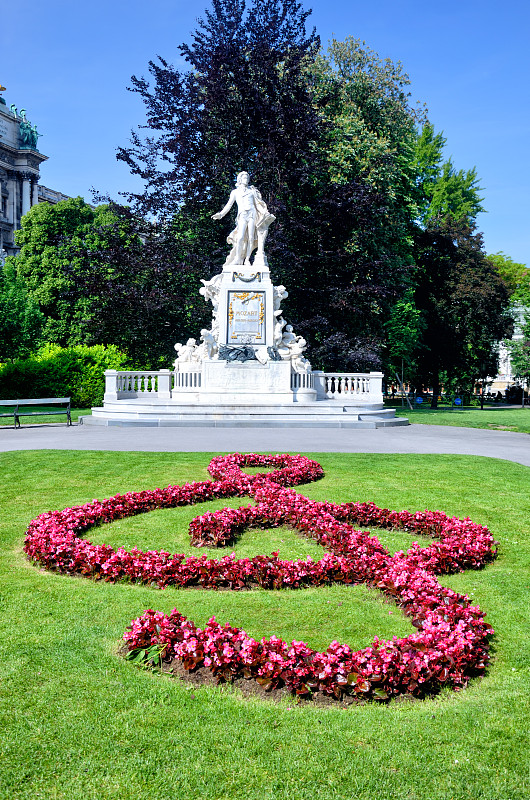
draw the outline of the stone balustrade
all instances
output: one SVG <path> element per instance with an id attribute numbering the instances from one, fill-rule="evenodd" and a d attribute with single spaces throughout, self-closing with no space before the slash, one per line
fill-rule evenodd
<path id="1" fill-rule="evenodd" d="M 291 378 L 291 388 L 293 391 L 302 390 L 310 390 L 314 389 L 314 372 L 305 372 L 303 373 L 292 373 Z"/>
<path id="2" fill-rule="evenodd" d="M 313 371 L 314 381 L 314 386 L 317 391 L 317 399 L 356 400 L 378 402 L 383 402 L 382 387 L 383 373 L 379 372 L 357 373 L 341 373 L 317 371 Z"/>
<path id="3" fill-rule="evenodd" d="M 202 364 L 180 364 L 178 371 L 163 370 L 157 371 L 125 371 L 109 370 L 105 371 L 105 401 L 148 397 L 155 397 L 165 400 L 171 399 L 171 392 L 184 393 L 202 391 Z M 358 400 L 362 402 L 382 402 L 382 386 L 383 372 L 349 373 L 314 371 L 306 373 L 293 373 L 291 377 L 291 388 L 295 394 L 303 395 L 304 391 L 316 390 L 318 400 Z"/>
<path id="4" fill-rule="evenodd" d="M 179 365 L 179 369 L 174 372 L 174 390 L 180 392 L 195 392 L 200 390 L 202 382 L 202 365 L 198 363 L 196 364 L 191 363 L 189 364 L 184 363 Z"/>
<path id="5" fill-rule="evenodd" d="M 170 370 L 148 371 L 131 370 L 127 371 L 105 370 L 105 401 L 149 397 L 157 397 L 161 399 L 170 399 L 174 381 L 174 375 Z"/>

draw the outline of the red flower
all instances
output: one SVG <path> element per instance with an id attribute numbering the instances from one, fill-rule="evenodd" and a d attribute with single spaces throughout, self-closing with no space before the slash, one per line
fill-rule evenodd
<path id="1" fill-rule="evenodd" d="M 330 583 L 368 583 L 394 599 L 417 629 L 417 633 L 385 643 L 376 638 L 371 646 L 357 652 L 334 641 L 323 654 L 300 642 L 286 643 L 273 636 L 258 642 L 239 629 L 220 625 L 212 618 L 203 632 L 175 610 L 169 616 L 150 610 L 132 622 L 124 636 L 130 650 L 161 646 L 166 657 L 179 658 L 188 671 L 206 665 L 220 681 L 242 676 L 258 680 L 267 690 L 283 686 L 302 696 L 318 690 L 339 699 L 344 694 L 383 701 L 402 692 L 422 696 L 442 685 L 464 686 L 471 676 L 484 669 L 488 659 L 488 639 L 493 633 L 479 608 L 470 606 L 467 597 L 440 586 L 435 575 L 481 567 L 496 556 L 495 543 L 488 529 L 467 519 L 449 518 L 441 512 L 395 512 L 367 503 L 332 504 L 312 501 L 285 487 L 319 479 L 324 474 L 319 464 L 303 456 L 236 454 L 214 458 L 208 468 L 214 480 L 127 494 L 41 515 L 30 523 L 25 542 L 25 553 L 49 569 L 115 582 L 122 579 L 166 585 L 240 589 L 255 586 L 278 589 Z M 153 551 L 125 550 L 91 544 L 80 536 L 95 525 L 160 508 L 197 503 L 217 497 L 254 496 L 257 505 L 206 513 L 190 523 L 191 542 L 196 546 L 227 546 L 242 529 L 287 524 L 320 543 L 329 552 L 320 560 L 282 561 L 277 554 L 240 559 L 231 554 L 219 560 Z M 375 537 L 352 526 L 408 530 L 437 540 L 425 549 L 414 542 L 406 554 L 399 552 L 392 557 Z M 273 471 L 250 476 L 241 471 L 244 466 L 274 467 Z"/>

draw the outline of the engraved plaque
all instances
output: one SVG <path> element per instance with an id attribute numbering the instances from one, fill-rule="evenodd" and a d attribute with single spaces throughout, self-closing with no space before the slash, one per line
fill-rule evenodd
<path id="1" fill-rule="evenodd" d="M 227 344 L 265 344 L 265 291 L 252 292 L 228 291 L 228 311 Z"/>

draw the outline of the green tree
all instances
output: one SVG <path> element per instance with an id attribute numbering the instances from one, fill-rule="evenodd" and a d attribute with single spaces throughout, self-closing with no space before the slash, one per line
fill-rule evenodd
<path id="1" fill-rule="evenodd" d="M 94 209 L 79 197 L 62 201 L 55 205 L 37 204 L 22 218 L 22 228 L 14 234 L 20 250 L 19 255 L 6 259 L 16 270 L 18 277 L 23 280 L 29 296 L 38 306 L 45 318 L 43 334 L 45 340 L 63 345 L 80 343 L 76 322 L 85 312 L 88 299 L 81 295 L 76 296 L 72 294 L 75 273 L 84 268 L 83 264 L 75 260 L 75 250 L 87 230 L 94 226 L 95 220 L 106 214 L 106 209 Z"/>
<path id="2" fill-rule="evenodd" d="M 409 79 L 401 64 L 381 57 L 357 39 L 349 37 L 342 41 L 332 40 L 326 53 L 321 53 L 311 70 L 315 97 L 325 122 L 322 147 L 326 163 L 325 180 L 334 186 L 360 185 L 380 200 L 382 206 L 375 218 L 378 227 L 372 232 L 373 251 L 368 256 L 385 257 L 388 264 L 410 262 L 411 242 L 411 224 L 415 215 L 415 166 L 412 159 L 416 137 L 416 125 L 424 119 L 424 112 L 410 104 Z M 353 228 L 349 248 L 352 253 L 358 250 L 357 231 Z"/>
<path id="3" fill-rule="evenodd" d="M 401 64 L 384 59 L 357 39 L 349 37 L 342 41 L 332 40 L 327 53 L 321 53 L 311 70 L 316 101 L 326 123 L 322 146 L 327 166 L 326 181 L 337 190 L 344 187 L 359 186 L 372 199 L 372 213 L 352 221 L 344 240 L 345 267 L 342 274 L 344 291 L 355 295 L 349 303 L 351 336 L 361 328 L 369 334 L 373 354 L 377 356 L 369 366 L 381 367 L 380 354 L 384 353 L 385 368 L 394 372 L 403 355 L 410 359 L 411 349 L 419 334 L 418 315 L 409 289 L 413 280 L 412 253 L 415 219 L 417 215 L 416 197 L 417 169 L 414 160 L 417 125 L 425 122 L 425 110 L 410 104 L 410 81 Z M 333 276 L 333 264 L 328 275 Z"/>
<path id="4" fill-rule="evenodd" d="M 90 228 L 75 250 L 75 262 L 85 265 L 72 276 L 72 295 L 88 297 L 88 309 L 84 317 L 79 319 L 79 335 L 86 344 L 116 345 L 137 366 L 152 369 L 169 366 L 175 357 L 174 348 L 175 341 L 188 338 L 190 330 L 197 331 L 211 321 L 211 313 L 198 291 L 200 286 L 195 263 L 186 256 L 178 227 L 171 225 L 154 225 L 141 219 L 125 206 L 111 206 L 110 222 L 99 228 Z"/>
<path id="5" fill-rule="evenodd" d="M 415 142 L 413 166 L 416 174 L 416 200 L 418 208 L 418 220 L 423 227 L 428 220 L 451 215 L 455 219 L 465 219 L 468 224 L 474 223 L 478 214 L 484 210 L 479 192 L 480 188 L 475 168 L 467 170 L 456 170 L 451 159 L 444 161 L 443 152 L 447 141 L 442 133 L 436 133 L 432 124 L 427 123 L 423 127 Z"/>
<path id="6" fill-rule="evenodd" d="M 497 372 L 498 342 L 511 334 L 513 322 L 509 313 L 508 292 L 503 281 L 484 253 L 481 235 L 476 233 L 465 221 L 448 217 L 430 220 L 417 239 L 416 261 L 418 266 L 415 304 L 420 311 L 423 330 L 421 344 L 416 351 L 418 384 L 433 389 L 433 407 L 439 394 L 441 381 L 456 381 L 463 387 L 471 388 L 475 379 Z"/>
<path id="7" fill-rule="evenodd" d="M 198 293 L 199 281 L 180 244 L 179 231 L 165 229 L 146 222 L 123 206 L 108 204 L 92 208 L 79 197 L 50 206 L 44 205 L 34 206 L 22 221 L 22 229 L 16 234 L 21 253 L 7 260 L 25 286 L 32 302 L 37 304 L 45 318 L 43 340 L 65 347 L 102 344 L 118 346 L 136 365 L 151 368 L 166 366 L 174 358 L 173 344 L 187 333 L 193 311 L 199 322 L 205 305 Z"/>
<path id="8" fill-rule="evenodd" d="M 501 252 L 494 254 L 488 255 L 488 259 L 493 265 L 505 283 L 510 295 L 511 302 L 518 305 L 526 307 L 530 307 L 530 269 L 524 264 L 515 262 L 508 256 Z"/>
<path id="9" fill-rule="evenodd" d="M 417 363 L 414 355 L 422 348 L 422 338 L 425 328 L 424 314 L 416 305 L 414 291 L 411 287 L 395 304 L 385 324 L 386 342 L 384 365 L 385 373 L 393 378 L 397 372 L 401 377 L 402 371 L 405 380 L 410 381 L 417 371 Z"/>
<path id="10" fill-rule="evenodd" d="M 18 277 L 12 265 L 8 261 L 4 267 L 0 269 L 0 362 L 4 362 L 27 356 L 31 352 L 37 349 L 42 342 L 42 330 L 44 322 L 44 318 L 35 302 L 29 297 L 23 281 Z"/>

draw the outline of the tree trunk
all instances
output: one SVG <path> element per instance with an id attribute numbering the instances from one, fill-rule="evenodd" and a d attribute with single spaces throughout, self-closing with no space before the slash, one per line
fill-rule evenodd
<path id="1" fill-rule="evenodd" d="M 439 371 L 433 374 L 432 391 L 433 391 L 432 398 L 430 406 L 431 409 L 436 409 L 438 406 L 438 397 L 440 393 L 440 386 Z"/>

